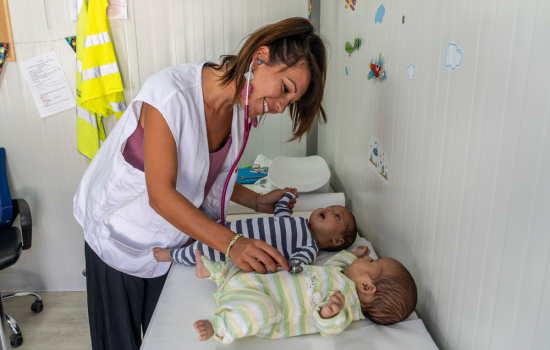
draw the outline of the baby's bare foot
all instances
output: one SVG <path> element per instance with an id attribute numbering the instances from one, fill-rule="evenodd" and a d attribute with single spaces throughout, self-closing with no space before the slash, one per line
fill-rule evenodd
<path id="1" fill-rule="evenodd" d="M 213 327 L 209 320 L 198 320 L 193 325 L 195 329 L 199 334 L 199 340 L 204 341 L 205 341 L 212 337 L 214 333 Z"/>
<path id="2" fill-rule="evenodd" d="M 211 274 L 205 266 L 201 258 L 204 255 L 203 252 L 197 249 L 196 251 L 195 249 L 196 268 L 195 275 L 200 279 L 204 279 L 210 277 Z"/>
<path id="3" fill-rule="evenodd" d="M 172 258 L 170 254 L 170 249 L 160 248 L 156 247 L 152 249 L 155 259 L 159 262 L 173 262 Z"/>

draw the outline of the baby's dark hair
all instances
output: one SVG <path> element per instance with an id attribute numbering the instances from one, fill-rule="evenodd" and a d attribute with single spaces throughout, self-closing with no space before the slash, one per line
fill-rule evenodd
<path id="1" fill-rule="evenodd" d="M 357 233 L 356 219 L 351 211 L 348 212 L 351 214 L 353 220 L 352 221 L 348 226 L 346 230 L 342 235 L 343 240 L 344 238 L 344 243 L 343 243 L 338 246 L 334 246 L 325 248 L 324 250 L 329 251 L 338 251 L 344 250 L 350 247 L 354 243 L 356 239 Z"/>
<path id="2" fill-rule="evenodd" d="M 417 302 L 417 289 L 413 278 L 407 269 L 399 261 L 393 260 L 399 266 L 392 272 L 382 270 L 379 275 L 372 279 L 372 283 L 376 286 L 376 291 L 370 303 L 362 308 L 363 314 L 375 323 L 383 325 L 389 325 L 400 322 L 407 318 L 413 312 Z"/>

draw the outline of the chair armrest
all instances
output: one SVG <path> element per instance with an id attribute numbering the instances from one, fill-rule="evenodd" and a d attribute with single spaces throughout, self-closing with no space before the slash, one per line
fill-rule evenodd
<path id="1" fill-rule="evenodd" d="M 31 248 L 32 242 L 32 220 L 31 215 L 30 208 L 27 202 L 23 199 L 15 199 L 12 201 L 13 205 L 13 221 L 20 213 L 20 218 L 22 235 L 23 245 L 22 249 L 25 250 Z"/>

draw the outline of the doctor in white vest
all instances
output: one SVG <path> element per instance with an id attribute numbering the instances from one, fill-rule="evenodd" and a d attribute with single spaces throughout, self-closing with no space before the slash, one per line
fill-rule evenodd
<path id="1" fill-rule="evenodd" d="M 191 237 L 225 254 L 233 240 L 228 256 L 244 270 L 264 273 L 277 270 L 276 261 L 285 269 L 288 265 L 281 253 L 261 240 L 242 238 L 234 240 L 236 234 L 215 221 L 221 218 L 221 198 L 225 180 L 242 144 L 244 129 L 243 99 L 241 93 L 245 85 L 245 74 L 254 60 L 252 90 L 249 97 L 249 117 L 281 113 L 289 106 L 293 125 L 293 139 L 299 138 L 309 131 L 315 119 L 326 122 L 326 115 L 321 105 L 326 77 L 326 54 L 323 42 L 305 18 L 291 18 L 259 29 L 248 38 L 237 55 L 222 56 L 220 65 L 209 63 L 186 64 L 165 69 L 150 77 L 125 112 L 87 169 L 74 198 L 74 215 L 84 230 L 85 240 L 89 322 L 93 349 L 138 349 L 161 292 L 170 264 L 155 261 L 151 247 L 182 247 Z M 274 204 L 285 194 L 283 189 L 260 196 L 236 182 L 236 173 L 232 173 L 225 201 L 226 209 L 230 200 L 260 212 L 274 213 Z M 129 164 L 123 155 L 127 140 L 138 129 L 138 122 L 143 129 L 143 171 Z M 220 170 L 206 198 L 205 185 L 209 172 L 209 154 L 220 149 L 230 135 L 232 143 Z"/>

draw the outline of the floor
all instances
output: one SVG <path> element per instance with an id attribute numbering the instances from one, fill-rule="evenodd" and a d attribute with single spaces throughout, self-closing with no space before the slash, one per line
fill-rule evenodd
<path id="1" fill-rule="evenodd" d="M 23 350 L 76 350 L 82 350 L 91 349 L 86 302 L 86 292 L 38 292 L 43 300 L 44 308 L 41 313 L 36 314 L 31 311 L 31 305 L 34 301 L 34 297 L 24 297 L 4 302 L 5 311 L 17 321 L 21 329 L 24 341 L 18 349 Z M 12 332 L 6 329 L 9 336 Z"/>

